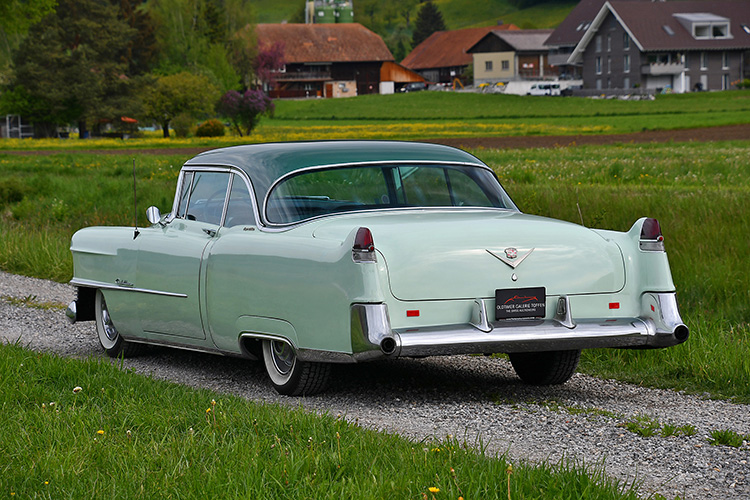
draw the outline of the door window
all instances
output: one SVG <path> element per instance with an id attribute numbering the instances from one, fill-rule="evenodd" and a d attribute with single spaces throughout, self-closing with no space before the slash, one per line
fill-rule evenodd
<path id="1" fill-rule="evenodd" d="M 222 172 L 194 172 L 192 182 L 190 187 L 185 218 L 189 220 L 194 220 L 219 225 L 221 221 L 229 180 L 229 174 Z"/>

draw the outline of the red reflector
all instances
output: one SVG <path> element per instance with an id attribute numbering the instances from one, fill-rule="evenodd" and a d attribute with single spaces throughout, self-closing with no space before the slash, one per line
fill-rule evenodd
<path id="1" fill-rule="evenodd" d="M 609 309 L 619 309 L 620 307 L 620 303 L 618 302 L 611 302 L 613 303 L 609 303 Z"/>
<path id="2" fill-rule="evenodd" d="M 419 317 L 420 315 L 420 311 L 418 310 L 407 310 L 406 313 L 407 317 Z"/>
<path id="3" fill-rule="evenodd" d="M 654 305 L 651 305 L 650 307 L 653 313 L 654 311 L 655 313 L 655 309 Z"/>

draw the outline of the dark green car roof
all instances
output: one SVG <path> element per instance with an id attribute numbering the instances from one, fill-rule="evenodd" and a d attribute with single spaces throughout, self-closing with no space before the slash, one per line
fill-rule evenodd
<path id="1" fill-rule="evenodd" d="M 298 142 L 255 144 L 230 147 L 204 152 L 187 161 L 184 166 L 232 166 L 245 170 L 252 182 L 257 195 L 261 201 L 274 182 L 288 173 L 305 168 L 353 164 L 392 162 L 452 163 L 485 166 L 479 159 L 461 150 L 451 147 L 437 144 L 394 141 L 322 141 L 318 142 Z"/>

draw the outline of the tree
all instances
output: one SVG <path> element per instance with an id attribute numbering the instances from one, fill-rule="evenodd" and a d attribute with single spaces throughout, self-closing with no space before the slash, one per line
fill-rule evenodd
<path id="1" fill-rule="evenodd" d="M 0 70 L 9 63 L 13 53 L 31 25 L 54 11 L 57 1 L 53 0 L 1 0 L 0 5 Z"/>
<path id="2" fill-rule="evenodd" d="M 14 54 L 15 72 L 9 89 L 14 95 L 12 112 L 23 114 L 39 125 L 39 129 L 54 132 L 56 125 L 77 121 L 82 135 L 86 135 L 88 123 L 98 123 L 118 116 L 126 102 L 131 86 L 128 70 L 126 49 L 135 31 L 118 18 L 118 10 L 106 0 L 59 0 L 57 9 L 29 29 L 29 33 Z"/>
<path id="3" fill-rule="evenodd" d="M 260 82 L 264 89 L 274 85 L 276 81 L 276 72 L 284 66 L 284 53 L 285 47 L 282 42 L 276 42 L 271 45 L 266 45 L 259 47 L 253 66 L 256 79 Z"/>
<path id="4" fill-rule="evenodd" d="M 224 91 L 239 86 L 241 73 L 232 65 L 232 36 L 252 21 L 252 10 L 249 0 L 148 0 L 144 7 L 157 25 L 157 39 L 161 57 L 158 67 L 160 73 L 170 74 L 185 70 L 203 74 L 210 77 L 216 85 Z"/>
<path id="5" fill-rule="evenodd" d="M 144 93 L 143 102 L 145 116 L 159 123 L 162 128 L 164 138 L 169 137 L 169 125 L 174 118 L 182 114 L 187 114 L 195 118 L 211 114 L 220 94 L 217 88 L 208 77 L 187 72 L 182 72 L 175 74 L 161 77 Z"/>
<path id="6" fill-rule="evenodd" d="M 135 32 L 127 47 L 126 57 L 128 62 L 130 75 L 140 75 L 148 73 L 157 61 L 159 54 L 156 38 L 154 22 L 148 12 L 141 8 L 146 0 L 109 0 L 114 5 L 120 8 L 118 17 L 128 24 Z"/>
<path id="7" fill-rule="evenodd" d="M 274 108 L 273 102 L 265 93 L 260 90 L 248 90 L 243 93 L 232 90 L 224 94 L 219 103 L 218 109 L 220 113 L 229 118 L 239 135 L 243 137 L 243 129 L 246 135 L 249 135 L 260 119 L 262 115 L 272 113 Z"/>
<path id="8" fill-rule="evenodd" d="M 443 31 L 447 29 L 441 13 L 437 7 L 433 4 L 431 0 L 427 0 L 422 6 L 416 18 L 414 31 L 412 37 L 412 45 L 414 48 L 436 31 Z"/>

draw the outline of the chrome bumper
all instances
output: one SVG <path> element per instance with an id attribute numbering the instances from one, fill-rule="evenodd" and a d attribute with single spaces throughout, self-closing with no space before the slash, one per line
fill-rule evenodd
<path id="1" fill-rule="evenodd" d="M 489 322 L 484 300 L 476 299 L 471 320 L 464 324 L 391 330 L 386 304 L 354 304 L 351 309 L 352 356 L 357 362 L 384 357 L 526 352 L 585 349 L 592 348 L 656 348 L 673 346 L 686 341 L 689 335 L 688 327 L 682 322 L 674 293 L 647 293 L 642 296 L 643 310 L 649 312 L 641 317 L 631 318 L 575 320 L 567 297 L 559 297 L 555 317 L 547 320 L 522 320 L 495 322 Z"/>

